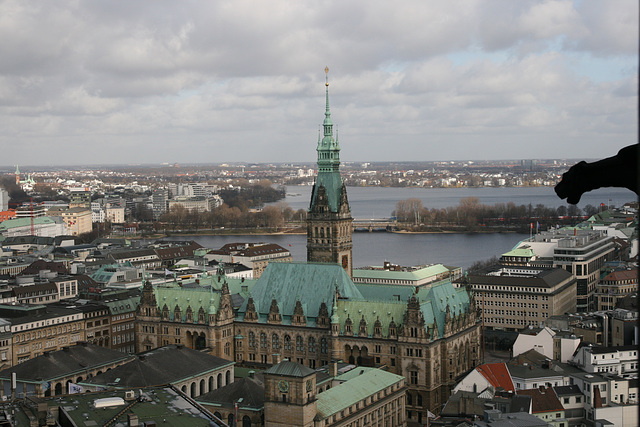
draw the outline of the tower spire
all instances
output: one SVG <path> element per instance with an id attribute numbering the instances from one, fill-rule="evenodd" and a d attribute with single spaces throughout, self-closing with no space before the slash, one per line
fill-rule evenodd
<path id="1" fill-rule="evenodd" d="M 318 173 L 313 187 L 309 212 L 307 218 L 308 229 L 307 240 L 307 260 L 313 262 L 325 262 L 336 263 L 343 266 L 351 277 L 352 265 L 351 259 L 352 251 L 352 218 L 346 194 L 346 187 L 340 175 L 340 146 L 333 132 L 333 124 L 330 113 L 328 72 L 329 68 L 325 66 L 325 92 L 326 100 L 325 117 L 323 123 L 322 139 L 318 138 L 317 154 Z"/>

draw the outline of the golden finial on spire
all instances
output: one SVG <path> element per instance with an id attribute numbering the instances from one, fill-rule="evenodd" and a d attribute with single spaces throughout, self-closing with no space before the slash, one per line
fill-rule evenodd
<path id="1" fill-rule="evenodd" d="M 326 80 L 325 86 L 329 86 L 328 79 L 328 75 L 329 69 L 327 65 L 325 68 Z"/>

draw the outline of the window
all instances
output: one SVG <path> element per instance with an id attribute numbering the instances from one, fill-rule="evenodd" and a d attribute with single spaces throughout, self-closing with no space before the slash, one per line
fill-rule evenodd
<path id="1" fill-rule="evenodd" d="M 285 335 L 284 338 L 284 350 L 286 351 L 290 351 L 291 349 L 291 338 L 289 335 Z"/>
<path id="2" fill-rule="evenodd" d="M 410 383 L 413 384 L 418 384 L 418 372 L 416 371 L 411 371 L 410 374 Z"/>
<path id="3" fill-rule="evenodd" d="M 328 352 L 328 342 L 326 338 L 322 338 L 321 341 L 321 353 L 323 354 L 327 354 Z"/>

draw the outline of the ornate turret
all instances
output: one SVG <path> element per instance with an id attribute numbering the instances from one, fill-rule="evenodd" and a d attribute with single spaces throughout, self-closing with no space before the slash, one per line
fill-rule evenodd
<path id="1" fill-rule="evenodd" d="M 313 262 L 338 263 L 352 276 L 352 219 L 345 186 L 340 175 L 340 146 L 337 138 L 333 137 L 333 124 L 329 107 L 328 76 L 328 68 L 325 68 L 326 78 L 325 86 L 326 98 L 325 118 L 323 122 L 323 133 L 318 137 L 317 155 L 318 174 L 312 192 L 310 206 L 307 218 L 307 261 Z"/>

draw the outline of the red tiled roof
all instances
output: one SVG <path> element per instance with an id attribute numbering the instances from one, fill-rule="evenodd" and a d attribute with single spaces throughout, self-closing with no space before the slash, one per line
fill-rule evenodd
<path id="1" fill-rule="evenodd" d="M 612 281 L 635 280 L 637 281 L 638 276 L 638 272 L 637 268 L 629 270 L 620 270 L 612 272 L 602 279 L 602 281 Z"/>
<path id="2" fill-rule="evenodd" d="M 481 365 L 476 368 L 489 382 L 495 388 L 501 387 L 507 391 L 515 391 L 515 388 L 509 372 L 505 363 L 494 363 L 490 364 L 485 364 Z"/>
<path id="3" fill-rule="evenodd" d="M 551 387 L 546 388 L 541 388 L 520 390 L 516 393 L 519 395 L 526 395 L 532 397 L 532 414 L 556 411 L 563 411 L 564 409 L 560 401 Z"/>

